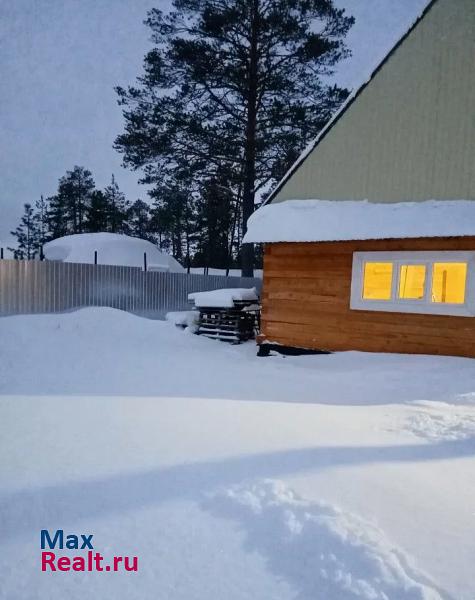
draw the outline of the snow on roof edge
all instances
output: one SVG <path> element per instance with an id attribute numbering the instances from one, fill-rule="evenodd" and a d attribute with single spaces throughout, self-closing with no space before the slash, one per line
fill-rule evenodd
<path id="1" fill-rule="evenodd" d="M 315 139 L 308 143 L 304 149 L 277 184 L 263 204 L 263 206 L 271 203 L 287 182 L 333 127 L 373 79 L 393 54 L 421 21 L 435 4 L 439 0 L 429 0 L 425 7 L 415 18 L 411 23 L 408 28 L 384 57 L 377 64 L 370 73 L 359 86 L 354 89 L 340 108 L 334 114 L 318 134 Z"/>
<path id="2" fill-rule="evenodd" d="M 473 200 L 429 200 L 420 202 L 376 203 L 365 200 L 289 200 L 264 206 L 257 210 L 248 221 L 248 230 L 242 241 L 245 243 L 311 242 L 438 237 L 456 237 L 475 236 L 475 199 Z"/>

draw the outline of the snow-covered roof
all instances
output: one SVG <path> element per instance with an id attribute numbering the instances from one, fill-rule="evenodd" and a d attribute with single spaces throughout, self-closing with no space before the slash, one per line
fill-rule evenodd
<path id="1" fill-rule="evenodd" d="M 319 133 L 316 138 L 307 145 L 274 188 L 264 204 L 270 204 L 285 184 L 334 126 L 360 95 L 394 53 L 438 0 L 429 0 L 424 8 L 410 24 L 405 32 L 398 41 L 383 59 L 377 64 L 372 72 L 362 82 L 359 87 L 354 89 L 340 108 L 336 112 Z"/>
<path id="2" fill-rule="evenodd" d="M 194 301 L 196 307 L 221 307 L 225 308 L 234 306 L 234 301 L 254 301 L 258 300 L 258 296 L 256 288 L 227 288 L 210 291 L 190 293 L 187 298 L 191 301 Z"/>
<path id="3" fill-rule="evenodd" d="M 399 238 L 440 237 L 475 236 L 475 201 L 465 200 L 431 200 L 422 202 L 376 203 L 366 201 L 292 200 L 266 205 L 257 210 L 248 220 L 248 230 L 242 242 L 248 243 L 267 242 L 307 242 Z"/>
<path id="4" fill-rule="evenodd" d="M 147 256 L 147 268 L 151 270 L 171 272 L 185 272 L 184 268 L 170 255 L 162 252 L 151 242 L 138 238 L 131 237 L 126 235 L 101 232 L 69 235 L 51 241 L 45 244 L 43 250 L 46 259 L 64 262 L 81 263 L 94 263 L 94 252 L 97 251 L 97 264 L 137 267 L 144 267 L 144 252 Z"/>

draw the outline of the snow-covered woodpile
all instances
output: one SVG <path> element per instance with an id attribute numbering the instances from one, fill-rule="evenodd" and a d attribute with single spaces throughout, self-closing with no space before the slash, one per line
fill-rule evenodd
<path id="1" fill-rule="evenodd" d="M 189 294 L 189 300 L 193 301 L 199 312 L 198 326 L 195 333 L 211 338 L 237 343 L 254 338 L 258 327 L 259 299 L 255 288 L 246 289 L 226 289 L 195 293 Z"/>

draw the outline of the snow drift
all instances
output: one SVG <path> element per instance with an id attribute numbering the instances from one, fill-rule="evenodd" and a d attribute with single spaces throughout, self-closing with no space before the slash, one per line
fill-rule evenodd
<path id="1" fill-rule="evenodd" d="M 102 233 L 89 233 L 69 235 L 50 241 L 44 245 L 44 252 L 46 260 L 77 263 L 94 263 L 94 254 L 97 250 L 97 260 L 98 264 L 135 267 L 144 267 L 144 252 L 147 256 L 147 266 L 149 270 L 169 272 L 185 272 L 184 268 L 171 256 L 162 252 L 152 243 L 146 240 L 125 235 L 101 232 Z"/>

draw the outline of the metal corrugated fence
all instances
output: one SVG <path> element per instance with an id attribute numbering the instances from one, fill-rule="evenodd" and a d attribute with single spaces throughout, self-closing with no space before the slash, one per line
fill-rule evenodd
<path id="1" fill-rule="evenodd" d="M 45 261 L 0 260 L 0 316 L 19 314 L 48 313 L 63 312 L 90 306 L 105 306 L 119 309 L 151 318 L 163 318 L 168 311 L 189 310 L 188 293 L 224 288 L 255 287 L 260 290 L 261 280 L 257 278 L 227 277 L 218 275 L 205 275 L 144 271 L 140 268 L 104 265 L 82 264 Z"/>

